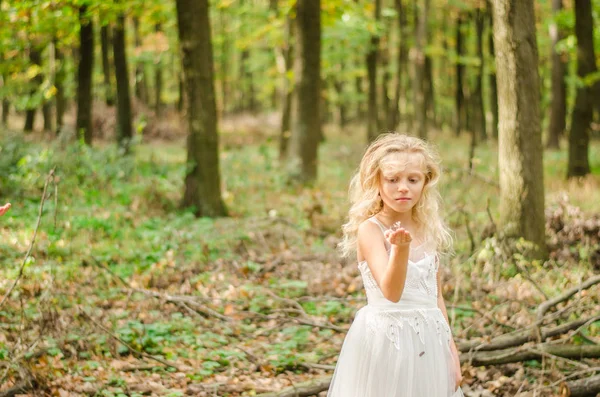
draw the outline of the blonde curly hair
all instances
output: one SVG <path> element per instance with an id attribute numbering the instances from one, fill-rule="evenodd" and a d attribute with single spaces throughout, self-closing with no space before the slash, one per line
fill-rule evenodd
<path id="1" fill-rule="evenodd" d="M 379 213 L 383 208 L 383 202 L 379 194 L 382 162 L 386 156 L 396 153 L 414 153 L 422 155 L 424 168 L 425 182 L 420 200 L 413 208 L 412 213 L 413 220 L 419 225 L 421 231 L 434 246 L 436 250 L 443 252 L 451 250 L 452 238 L 449 228 L 445 224 L 440 213 L 442 202 L 437 186 L 441 173 L 440 160 L 438 154 L 428 143 L 421 139 L 397 133 L 387 133 L 381 135 L 369 145 L 364 154 L 358 170 L 351 180 L 349 191 L 351 206 L 348 217 L 348 221 L 342 226 L 343 238 L 339 246 L 342 255 L 349 257 L 356 253 L 358 226 L 367 219 Z"/>

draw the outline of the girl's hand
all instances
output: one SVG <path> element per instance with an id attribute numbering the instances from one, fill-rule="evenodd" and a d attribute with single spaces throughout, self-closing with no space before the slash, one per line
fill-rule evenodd
<path id="1" fill-rule="evenodd" d="M 411 236 L 410 232 L 400 226 L 399 222 L 394 224 L 391 228 L 385 231 L 384 236 L 389 243 L 400 247 L 404 247 L 409 245 L 412 240 L 412 236 Z"/>
<path id="2" fill-rule="evenodd" d="M 0 206 L 0 216 L 4 215 L 10 208 L 12 204 L 8 203 L 3 206 Z"/>

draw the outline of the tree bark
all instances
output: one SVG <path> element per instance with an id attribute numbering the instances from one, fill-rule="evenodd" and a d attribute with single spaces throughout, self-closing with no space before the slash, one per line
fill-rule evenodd
<path id="1" fill-rule="evenodd" d="M 87 145 L 91 145 L 93 136 L 92 121 L 92 76 L 94 60 L 94 47 L 93 24 L 92 18 L 87 13 L 87 6 L 84 5 L 79 8 L 80 32 L 80 41 L 78 75 L 77 102 L 77 109 L 76 128 L 77 134 L 83 136 L 84 141 Z"/>
<path id="2" fill-rule="evenodd" d="M 298 0 L 296 7 L 296 23 L 295 27 L 296 41 L 294 61 L 294 76 L 295 80 L 294 97 L 292 104 L 292 135 L 290 145 L 290 176 L 304 183 L 313 183 L 317 177 L 317 162 L 318 146 L 321 135 L 320 110 L 320 88 L 321 78 L 320 67 L 321 37 L 320 0 Z"/>
<path id="3" fill-rule="evenodd" d="M 114 94 L 111 82 L 110 63 L 109 57 L 111 36 L 110 31 L 110 25 L 103 25 L 101 28 L 101 45 L 102 63 L 104 82 L 104 93 L 105 99 L 107 106 L 114 106 Z"/>
<path id="4" fill-rule="evenodd" d="M 182 203 L 183 207 L 192 207 L 196 216 L 216 217 L 227 215 L 226 209 L 221 197 L 221 188 L 217 123 L 213 65 L 213 59 L 208 0 L 176 0 L 179 40 L 182 53 L 182 65 L 186 98 L 188 126 L 187 151 L 187 163 L 185 181 L 185 189 Z"/>
<path id="5" fill-rule="evenodd" d="M 117 18 L 113 33 L 113 46 L 117 96 L 116 100 L 117 108 L 117 118 L 116 133 L 118 144 L 128 152 L 131 140 L 133 136 L 132 123 L 131 103 L 129 87 L 129 78 L 126 53 L 125 24 L 125 16 L 121 13 Z"/>
<path id="6" fill-rule="evenodd" d="M 460 355 L 460 362 L 468 362 L 473 366 L 497 365 L 532 360 L 541 360 L 544 355 L 548 354 L 560 357 L 578 360 L 585 358 L 596 358 L 600 357 L 600 346 L 596 345 L 566 345 L 538 344 L 526 349 L 520 347 L 493 351 L 481 351 L 470 353 L 464 353 Z"/>
<path id="7" fill-rule="evenodd" d="M 538 59 L 533 0 L 495 0 L 493 4 L 494 8 L 494 39 L 496 50 L 496 64 L 499 95 L 499 158 L 500 180 L 500 224 L 506 237 L 513 238 L 521 237 L 536 244 L 541 255 L 546 255 L 544 205 L 544 193 L 541 133 L 539 107 L 539 90 Z"/>
<path id="8" fill-rule="evenodd" d="M 584 176 L 590 173 L 589 154 L 589 143 L 593 116 L 594 90 L 593 86 L 582 85 L 577 88 L 577 92 L 571 120 L 571 130 L 569 136 L 568 174 L 568 178 Z M 575 32 L 577 40 L 577 74 L 580 79 L 596 71 L 593 37 L 593 22 L 591 0 L 575 0 Z"/>
<path id="9" fill-rule="evenodd" d="M 597 396 L 600 391 L 600 375 L 590 377 L 572 381 L 565 382 L 560 386 L 560 390 L 561 396 L 577 397 L 586 397 Z"/>
<path id="10" fill-rule="evenodd" d="M 380 131 L 377 103 L 377 65 L 380 39 L 378 35 L 372 34 L 370 41 L 370 47 L 366 57 L 367 70 L 369 86 L 368 99 L 367 124 L 367 138 L 369 142 L 376 138 Z M 374 19 L 378 22 L 381 18 L 381 0 L 375 0 Z"/>

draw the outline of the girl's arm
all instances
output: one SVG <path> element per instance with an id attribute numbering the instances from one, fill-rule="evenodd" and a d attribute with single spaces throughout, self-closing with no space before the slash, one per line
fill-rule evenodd
<path id="1" fill-rule="evenodd" d="M 459 386 L 462 381 L 461 367 L 460 363 L 459 354 L 455 343 L 453 338 L 451 338 L 450 342 L 452 354 L 455 366 L 456 383 L 457 387 Z M 437 286 L 438 292 L 437 303 L 439 308 L 442 312 L 450 328 L 450 325 L 446 307 L 442 293 L 441 270 L 438 269 L 437 274 Z M 436 257 L 436 261 L 438 260 Z"/>
<path id="2" fill-rule="evenodd" d="M 0 206 L 0 216 L 4 215 L 10 208 L 12 204 L 8 203 L 3 206 Z"/>
<path id="3" fill-rule="evenodd" d="M 359 260 L 366 260 L 373 276 L 380 288 L 385 298 L 393 302 L 398 302 L 402 295 L 405 283 L 407 270 L 409 251 L 409 246 L 411 238 L 409 233 L 401 228 L 394 231 L 388 231 L 384 237 L 379 226 L 369 221 L 365 221 L 359 226 L 358 235 L 358 252 Z M 391 250 L 389 256 L 385 247 L 385 238 L 391 243 Z"/>

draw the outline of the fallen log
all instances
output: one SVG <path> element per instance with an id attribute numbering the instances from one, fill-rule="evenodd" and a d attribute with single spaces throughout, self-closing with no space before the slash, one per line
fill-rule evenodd
<path id="1" fill-rule="evenodd" d="M 537 341 L 536 335 L 527 330 L 522 330 L 516 333 L 501 335 L 492 339 L 491 341 L 486 343 L 479 341 L 472 341 L 460 343 L 457 346 L 459 351 L 463 352 L 467 352 L 471 350 L 480 351 L 488 351 L 504 349 L 519 346 L 532 341 Z M 541 341 L 551 337 L 561 335 L 567 332 L 580 327 L 589 322 L 591 323 L 600 320 L 600 316 L 594 316 L 596 317 L 578 319 L 552 328 L 544 328 L 541 332 Z"/>
<path id="2" fill-rule="evenodd" d="M 522 347 L 491 351 L 478 351 L 460 354 L 460 362 L 469 362 L 474 366 L 480 366 L 504 364 L 532 360 L 539 360 L 543 357 L 548 355 L 570 359 L 578 360 L 584 358 L 600 358 L 600 345 L 561 345 L 540 344 L 529 347 Z"/>
<path id="3" fill-rule="evenodd" d="M 560 397 L 593 397 L 597 396 L 600 392 L 600 374 L 595 376 L 567 382 L 563 382 L 560 387 Z"/>
<path id="4" fill-rule="evenodd" d="M 262 394 L 257 395 L 256 397 L 305 397 L 314 396 L 324 391 L 328 390 L 331 381 L 331 377 L 326 377 L 298 384 L 278 392 L 273 392 Z"/>

